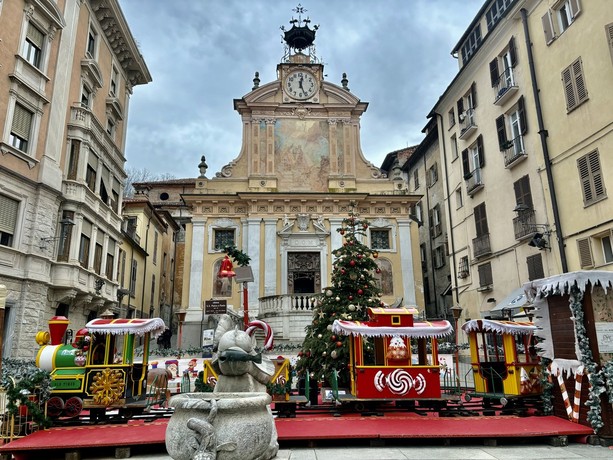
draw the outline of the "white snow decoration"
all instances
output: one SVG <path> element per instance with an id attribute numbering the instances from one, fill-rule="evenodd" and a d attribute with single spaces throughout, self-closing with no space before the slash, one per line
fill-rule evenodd
<path id="1" fill-rule="evenodd" d="M 521 335 L 528 335 L 536 332 L 537 328 L 534 324 L 526 322 L 517 322 L 498 320 L 479 319 L 477 320 L 471 320 L 465 323 L 461 328 L 466 332 L 480 331 L 495 332 L 502 334 Z"/>
<path id="2" fill-rule="evenodd" d="M 112 334 L 119 335 L 128 334 L 143 335 L 149 332 L 154 338 L 160 335 L 165 329 L 165 323 L 161 318 L 139 319 L 105 319 L 97 318 L 87 323 L 85 327 L 91 332 L 95 332 L 105 334 Z"/>
<path id="3" fill-rule="evenodd" d="M 428 322 L 415 322 L 412 327 L 407 326 L 405 327 L 381 326 L 374 327 L 364 323 L 355 321 L 349 321 L 335 320 L 333 324 L 333 332 L 339 334 L 369 337 L 398 336 L 403 337 L 424 338 L 433 337 L 437 338 L 446 336 L 453 332 L 453 328 L 448 320 L 443 320 Z"/>
<path id="4" fill-rule="evenodd" d="M 575 378 L 578 373 L 581 374 L 584 372 L 584 367 L 579 360 L 572 360 L 556 358 L 552 360 L 551 367 L 551 375 L 556 376 L 562 374 L 567 378 L 572 374 Z"/>

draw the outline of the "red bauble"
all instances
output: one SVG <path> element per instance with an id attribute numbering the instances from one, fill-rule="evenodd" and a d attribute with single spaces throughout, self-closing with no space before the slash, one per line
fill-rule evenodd
<path id="1" fill-rule="evenodd" d="M 362 289 L 358 289 L 357 293 L 359 294 L 357 295 L 361 295 L 363 294 L 363 290 Z"/>
<path id="2" fill-rule="evenodd" d="M 341 269 L 341 274 L 344 275 L 346 274 L 346 270 L 345 269 Z"/>
<path id="3" fill-rule="evenodd" d="M 336 341 L 337 340 L 337 336 L 336 335 L 332 335 L 331 338 L 332 341 Z"/>
<path id="4" fill-rule="evenodd" d="M 346 234 L 345 233 L 345 231 L 343 230 L 341 230 L 338 232 L 342 235 Z"/>
<path id="5" fill-rule="evenodd" d="M 306 354 L 307 358 L 311 356 L 310 350 L 309 352 L 308 350 Z"/>
<path id="6" fill-rule="evenodd" d="M 350 245 L 354 245 L 354 241 L 350 241 L 349 244 Z"/>
<path id="7" fill-rule="evenodd" d="M 303 352 L 301 351 L 299 351 L 298 354 L 299 357 L 302 357 L 303 356 Z"/>
<path id="8" fill-rule="evenodd" d="M 368 224 L 364 223 L 363 225 L 363 229 L 367 229 L 368 228 Z"/>
<path id="9" fill-rule="evenodd" d="M 353 260 L 352 260 L 349 262 L 350 266 L 355 266 L 356 262 Z"/>
<path id="10" fill-rule="evenodd" d="M 357 255 L 358 259 L 362 259 L 363 257 L 363 255 L 361 254 L 359 254 Z"/>
<path id="11" fill-rule="evenodd" d="M 378 268 L 374 271 L 378 274 L 382 273 L 381 272 L 381 269 Z"/>
<path id="12" fill-rule="evenodd" d="M 336 344 L 336 346 L 340 348 L 341 346 L 342 348 L 343 343 L 341 341 L 337 341 Z"/>
<path id="13" fill-rule="evenodd" d="M 349 295 L 348 298 L 351 302 L 353 300 L 353 296 L 351 295 Z"/>

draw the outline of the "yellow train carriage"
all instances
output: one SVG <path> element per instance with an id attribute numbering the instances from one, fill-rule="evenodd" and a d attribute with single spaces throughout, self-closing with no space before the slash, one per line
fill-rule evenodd
<path id="1" fill-rule="evenodd" d="M 535 349 L 534 334 L 536 327 L 532 322 L 518 322 L 498 320 L 479 319 L 469 321 L 461 327 L 468 334 L 475 391 L 467 393 L 467 401 L 473 396 L 479 396 L 489 400 L 499 400 L 504 406 L 512 398 L 540 395 L 542 391 L 540 382 L 542 373 L 540 362 Z"/>

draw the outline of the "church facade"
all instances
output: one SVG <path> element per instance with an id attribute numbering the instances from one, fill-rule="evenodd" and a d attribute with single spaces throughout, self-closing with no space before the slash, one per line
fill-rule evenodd
<path id="1" fill-rule="evenodd" d="M 312 295 L 322 292 L 330 281 L 334 250 L 343 244 L 343 236 L 336 230 L 352 209 L 370 222 L 363 241 L 379 252 L 380 280 L 384 302 L 423 306 L 423 296 L 417 224 L 409 219 L 409 210 L 421 197 L 409 193 L 402 178 L 391 179 L 363 156 L 360 145 L 360 120 L 368 105 L 350 91 L 344 74 L 340 86 L 324 80 L 323 66 L 311 50 L 316 31 L 300 18 L 285 34 L 286 53 L 277 67 L 277 80 L 260 85 L 257 73 L 252 91 L 233 103 L 242 121 L 242 147 L 238 156 L 213 177 L 207 178 L 205 158 L 201 164 L 201 175 L 192 181 L 184 180 L 134 185 L 137 190 L 146 190 L 151 201 L 183 218 L 184 239 L 180 248 L 182 263 L 182 283 L 177 298 L 185 315 L 182 325 L 183 347 L 198 346 L 202 331 L 215 326 L 216 317 L 206 314 L 205 303 L 209 300 L 225 300 L 230 311 L 242 319 L 246 306 L 249 318 L 263 319 L 272 325 L 277 342 L 301 343 L 305 327 L 311 320 Z M 234 245 L 250 257 L 251 279 L 218 277 L 226 245 Z"/>

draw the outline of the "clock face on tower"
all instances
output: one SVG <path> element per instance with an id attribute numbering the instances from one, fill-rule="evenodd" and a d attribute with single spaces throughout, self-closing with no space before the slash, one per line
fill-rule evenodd
<path id="1" fill-rule="evenodd" d="M 288 95 L 294 99 L 305 100 L 313 96 L 317 90 L 317 82 L 315 76 L 310 72 L 303 70 L 294 70 L 287 75 L 285 82 L 285 90 Z"/>

